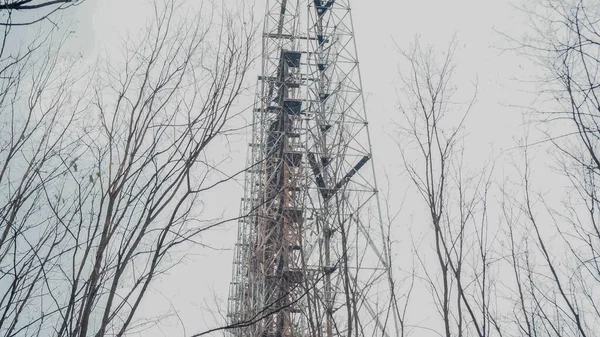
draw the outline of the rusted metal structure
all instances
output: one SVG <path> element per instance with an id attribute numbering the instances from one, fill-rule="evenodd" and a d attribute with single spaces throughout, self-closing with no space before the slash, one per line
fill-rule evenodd
<path id="1" fill-rule="evenodd" d="M 383 308 L 389 308 L 388 258 L 381 244 L 383 237 L 368 127 L 365 111 L 349 0 L 269 0 L 264 23 L 262 73 L 259 77 L 253 115 L 253 138 L 249 148 L 244 197 L 241 204 L 242 219 L 239 224 L 238 239 L 235 249 L 228 311 L 233 337 L 293 337 L 386 336 L 386 326 L 392 318 Z"/>

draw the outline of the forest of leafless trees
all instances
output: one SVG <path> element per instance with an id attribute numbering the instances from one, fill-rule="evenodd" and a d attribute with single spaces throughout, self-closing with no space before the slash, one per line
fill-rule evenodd
<path id="1" fill-rule="evenodd" d="M 230 108 L 244 88 L 244 79 L 252 57 L 249 43 L 254 32 L 224 13 L 219 24 L 200 19 L 212 16 L 208 11 L 188 16 L 176 1 L 154 2 L 152 19 L 142 34 L 123 41 L 118 57 L 100 58 L 96 64 L 89 66 L 62 50 L 66 37 L 53 31 L 42 31 L 28 43 L 12 49 L 2 49 L 0 57 L 0 157 L 0 336 L 121 336 L 143 328 L 136 314 L 151 283 L 178 260 L 171 255 L 179 245 L 194 241 L 201 232 L 218 225 L 218 221 L 201 221 L 195 208 L 205 192 L 229 178 L 215 174 L 205 153 L 234 115 Z M 15 11 L 51 9 L 38 16 L 51 20 L 53 11 L 66 10 L 72 1 L 11 1 L 3 5 L 4 41 L 17 32 L 12 20 Z"/>
<path id="2" fill-rule="evenodd" d="M 161 275 L 178 263 L 179 246 L 195 243 L 198 236 L 233 219 L 204 219 L 199 209 L 205 195 L 236 176 L 226 175 L 208 159 L 210 148 L 231 128 L 237 101 L 247 87 L 246 79 L 255 57 L 256 25 L 227 12 L 217 15 L 209 5 L 191 16 L 176 0 L 151 2 L 153 16 L 142 33 L 119 42 L 120 54 L 101 57 L 92 65 L 63 50 L 70 36 L 54 29 L 37 29 L 35 35 L 16 46 L 13 42 L 21 27 L 55 27 L 59 14 L 66 15 L 83 0 L 5 0 L 0 5 L 0 275 L 0 336 L 25 336 L 80 337 L 125 336 L 145 330 L 149 324 L 138 316 L 145 295 Z M 400 207 L 398 199 L 384 197 L 388 210 L 383 220 L 389 231 L 383 252 L 406 260 L 388 274 L 392 297 L 388 303 L 390 336 L 495 337 L 592 337 L 600 334 L 600 3 L 592 0 L 537 0 L 533 6 L 521 9 L 531 18 L 533 35 L 509 37 L 520 55 L 541 67 L 537 93 L 546 103 L 523 110 L 529 122 L 510 155 L 513 174 L 506 178 L 495 168 L 509 157 L 492 157 L 477 168 L 465 162 L 467 121 L 477 110 L 477 85 L 457 89 L 453 78 L 462 66 L 455 61 L 456 39 L 446 46 L 425 46 L 417 39 L 397 55 L 407 70 L 399 75 L 403 84 L 392 142 L 405 178 L 412 184 L 414 197 L 423 207 L 422 238 L 397 231 L 409 221 L 391 210 Z M 546 181 L 535 174 L 535 154 L 547 151 L 545 162 L 560 179 Z M 528 129 L 542 130 L 544 141 L 530 142 Z M 549 197 L 545 192 L 552 183 L 563 192 L 559 198 Z M 426 301 L 435 309 L 422 319 L 419 306 Z M 410 257 L 393 254 L 400 244 L 410 249 Z M 458 89 L 468 92 L 465 99 L 454 99 Z M 215 322 L 221 332 L 228 322 Z M 196 330 L 189 335 L 207 335 Z"/>
<path id="3" fill-rule="evenodd" d="M 472 91 L 472 99 L 455 99 L 457 88 L 453 81 L 457 66 L 453 59 L 456 40 L 446 48 L 424 47 L 417 40 L 408 51 L 401 53 L 410 66 L 403 76 L 405 86 L 400 110 L 402 118 L 397 120 L 398 145 L 407 173 L 426 207 L 429 219 L 428 245 L 417 246 L 414 276 L 424 287 L 436 310 L 434 325 L 413 324 L 402 336 L 433 332 L 437 336 L 595 336 L 600 331 L 599 272 L 598 182 L 599 116 L 598 85 L 600 45 L 598 3 L 591 1 L 557 1 L 547 0 L 520 9 L 530 17 L 533 33 L 525 38 L 507 37 L 521 56 L 530 60 L 542 69 L 535 79 L 543 105 L 524 109 L 528 122 L 509 159 L 495 156 L 480 168 L 469 167 L 464 160 L 469 144 L 464 140 L 468 131 L 463 123 L 476 112 L 477 85 L 460 89 Z M 535 174 L 534 156 L 541 152 L 548 152 L 544 165 L 549 166 L 560 179 L 549 181 Z M 496 179 L 495 168 L 501 160 L 510 161 L 514 171 L 513 176 Z M 544 135 L 542 141 L 531 142 L 530 130 L 536 128 Z M 564 191 L 557 199 L 546 194 L 551 187 Z M 417 306 L 423 298 L 405 298 L 407 305 Z M 414 286 L 413 281 L 396 292 L 406 292 Z M 412 237 L 414 247 L 422 242 Z"/>

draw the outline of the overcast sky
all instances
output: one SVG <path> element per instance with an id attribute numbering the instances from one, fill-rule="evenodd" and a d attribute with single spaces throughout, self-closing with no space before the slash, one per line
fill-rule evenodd
<path id="1" fill-rule="evenodd" d="M 419 34 L 422 44 L 432 44 L 441 50 L 445 49 L 455 33 L 458 41 L 456 85 L 466 98 L 472 93 L 476 82 L 478 87 L 477 103 L 467 124 L 470 165 L 475 168 L 493 155 L 498 155 L 515 145 L 514 138 L 522 135 L 523 109 L 511 106 L 528 105 L 535 97 L 525 92 L 530 88 L 522 81 L 535 72 L 527 61 L 506 49 L 511 46 L 499 32 L 518 38 L 525 33 L 526 17 L 514 7 L 519 2 L 503 0 L 490 1 L 474 0 L 421 0 L 417 1 L 395 0 L 365 1 L 354 1 L 353 13 L 368 116 L 373 137 L 374 159 L 379 169 L 379 181 L 385 191 L 384 169 L 389 174 L 394 198 L 402 197 L 410 184 L 398 174 L 402 166 L 393 136 L 394 128 L 389 122 L 401 120 L 397 108 L 402 89 L 399 73 L 404 64 L 398 48 L 407 49 Z M 214 321 L 205 308 L 214 308 L 215 298 L 225 301 L 231 275 L 232 247 L 235 241 L 236 224 L 231 224 L 204 236 L 203 242 L 222 251 L 199 247 L 189 255 L 185 262 L 157 281 L 148 297 L 141 313 L 150 317 L 165 313 L 170 305 L 177 310 L 179 317 L 166 320 L 160 327 L 153 327 L 140 335 L 150 337 L 183 335 L 182 321 L 188 334 L 213 327 Z M 74 27 L 75 37 L 69 46 L 91 60 L 95 58 L 97 51 L 112 51 L 119 36 L 133 34 L 144 27 L 149 7 L 147 0 L 88 0 L 65 16 L 77 19 Z M 223 190 L 216 207 L 227 216 L 237 215 L 242 190 L 238 185 L 232 184 Z M 242 135 L 231 140 L 231 167 L 241 167 L 245 161 L 245 139 Z M 423 205 L 413 191 L 403 213 L 407 219 L 422 210 Z M 255 0 L 256 18 L 262 18 L 266 0 Z M 256 67 L 249 77 L 252 83 L 258 74 Z M 238 105 L 246 107 L 252 98 L 246 98 Z"/>

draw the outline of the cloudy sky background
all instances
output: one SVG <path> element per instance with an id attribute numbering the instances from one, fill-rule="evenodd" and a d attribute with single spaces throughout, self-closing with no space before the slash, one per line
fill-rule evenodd
<path id="1" fill-rule="evenodd" d="M 455 36 L 457 43 L 455 83 L 458 91 L 457 99 L 469 99 L 477 86 L 477 102 L 466 124 L 467 166 L 475 170 L 492 158 L 502 163 L 496 172 L 501 176 L 512 170 L 510 159 L 519 138 L 523 136 L 525 122 L 529 116 L 526 107 L 537 103 L 536 84 L 528 81 L 540 71 L 529 60 L 509 49 L 513 46 L 504 35 L 519 39 L 528 33 L 528 16 L 518 9 L 520 1 L 444 0 L 422 0 L 416 1 L 396 0 L 362 1 L 355 0 L 352 11 L 373 143 L 373 149 L 380 188 L 386 193 L 390 190 L 391 209 L 398 209 L 400 200 L 406 199 L 399 219 L 402 224 L 396 232 L 397 239 L 405 240 L 404 232 L 409 225 L 417 233 L 428 224 L 420 216 L 425 206 L 402 173 L 402 163 L 395 139 L 396 128 L 392 122 L 403 123 L 397 107 L 402 98 L 403 85 L 399 74 L 407 69 L 399 50 L 408 50 L 418 35 L 422 45 L 433 45 L 438 50 L 445 50 Z M 154 283 L 154 287 L 145 300 L 140 314 L 149 320 L 167 314 L 172 315 L 157 326 L 150 325 L 140 335 L 151 337 L 189 335 L 215 326 L 213 315 L 224 309 L 231 273 L 232 247 L 235 242 L 237 224 L 231 223 L 204 235 L 201 243 L 208 245 L 188 251 L 184 261 Z M 136 0 L 88 0 L 63 15 L 62 28 L 71 20 L 72 39 L 68 44 L 68 52 L 80 54 L 92 65 L 100 52 L 109 55 L 119 52 L 115 43 L 122 36 L 135 36 L 145 25 L 151 13 L 150 1 Z M 218 194 L 206 199 L 206 218 L 217 216 L 236 217 L 243 192 L 240 184 L 232 183 L 218 190 Z M 215 155 L 227 159 L 229 173 L 244 166 L 248 129 L 214 149 Z M 265 0 L 248 0 L 258 21 L 263 19 Z M 252 104 L 252 96 L 248 93 L 238 102 L 240 111 Z M 253 84 L 260 70 L 257 63 L 249 76 L 249 84 Z M 188 5 L 199 6 L 204 0 L 187 0 Z M 423 321 L 434 313 L 423 308 Z M 408 250 L 397 254 L 400 260 Z M 224 0 L 232 6 L 236 0 Z M 23 31 L 23 37 L 32 32 Z M 250 109 L 244 114 L 250 118 Z"/>

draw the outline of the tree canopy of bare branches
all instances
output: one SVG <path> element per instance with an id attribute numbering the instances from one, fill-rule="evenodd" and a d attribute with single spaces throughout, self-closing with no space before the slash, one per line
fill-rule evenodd
<path id="1" fill-rule="evenodd" d="M 471 101 L 459 108 L 454 99 L 452 46 L 437 63 L 432 51 L 418 47 L 404 54 L 410 70 L 404 79 L 407 104 L 400 106 L 405 119 L 399 125 L 401 137 L 399 141 L 408 175 L 425 202 L 431 225 L 433 258 L 429 257 L 421 244 L 415 249 L 422 271 L 416 271 L 417 279 L 428 285 L 441 321 L 440 328 L 416 326 L 442 336 L 595 336 L 600 326 L 598 248 L 600 244 L 598 188 L 600 135 L 599 122 L 600 35 L 598 31 L 598 3 L 582 0 L 565 1 L 543 0 L 529 11 L 534 34 L 520 42 L 520 50 L 546 71 L 538 88 L 545 104 L 542 108 L 533 108 L 537 127 L 543 128 L 547 141 L 530 144 L 528 137 L 517 149 L 517 177 L 505 177 L 508 183 L 493 183 L 490 172 L 468 174 L 462 161 L 464 146 L 461 138 L 465 117 L 472 107 Z M 537 176 L 533 163 L 535 154 L 547 144 L 551 160 L 543 163 L 553 168 L 554 178 Z M 501 191 L 497 204 L 489 205 L 490 189 L 499 186 Z M 497 224 L 489 225 L 489 208 L 499 211 Z M 546 191 L 552 189 L 566 191 L 558 200 L 550 198 Z"/>
<path id="2" fill-rule="evenodd" d="M 533 166 L 532 144 L 523 143 L 521 185 L 521 198 L 507 197 L 508 202 L 517 212 L 507 212 L 506 220 L 510 227 L 511 256 L 514 278 L 518 287 L 515 296 L 518 309 L 514 319 L 518 323 L 518 336 L 594 336 L 600 327 L 600 313 L 598 309 L 599 283 L 598 252 L 600 241 L 598 222 L 598 186 L 596 182 L 600 172 L 598 153 L 600 143 L 598 85 L 600 42 L 598 30 L 598 4 L 593 1 L 578 0 L 570 1 L 543 0 L 537 3 L 529 12 L 535 33 L 521 44 L 521 49 L 545 69 L 541 94 L 549 98 L 545 107 L 532 109 L 541 117 L 539 124 L 545 127 L 547 139 L 555 161 L 553 165 L 566 182 L 563 187 L 566 193 L 560 202 L 551 201 L 534 187 L 544 179 L 536 176 Z"/>
<path id="3" fill-rule="evenodd" d="M 423 329 L 441 336 L 488 336 L 497 329 L 494 292 L 494 253 L 492 249 L 494 238 L 494 230 L 489 228 L 487 209 L 488 196 L 491 185 L 491 170 L 487 168 L 478 172 L 469 169 L 464 162 L 464 124 L 475 103 L 476 93 L 462 103 L 455 94 L 457 90 L 453 78 L 455 70 L 454 57 L 456 49 L 456 39 L 451 43 L 446 51 L 440 53 L 431 47 L 422 47 L 418 39 L 408 52 L 402 52 L 408 66 L 404 80 L 404 94 L 400 108 L 403 118 L 398 124 L 399 132 L 399 146 L 408 176 L 425 203 L 427 227 L 425 239 L 412 239 L 418 267 L 416 273 L 417 283 L 425 284 L 438 315 L 437 323 L 418 326 L 407 324 L 415 329 Z M 432 252 L 427 251 L 423 241 L 432 243 Z"/>
<path id="4" fill-rule="evenodd" d="M 84 0 L 3 0 L 0 4 L 0 26 L 28 26 L 40 22 L 51 19 L 52 15 L 82 2 Z"/>
<path id="5" fill-rule="evenodd" d="M 145 328 L 137 319 L 136 313 L 153 281 L 178 261 L 177 246 L 196 239 L 201 232 L 219 224 L 220 220 L 202 221 L 199 205 L 205 192 L 231 178 L 216 175 L 206 156 L 206 151 L 233 118 L 232 107 L 244 88 L 246 72 L 252 59 L 250 44 L 253 40 L 254 27 L 225 13 L 220 24 L 206 20 L 210 13 L 184 13 L 174 1 L 154 3 L 154 16 L 146 31 L 137 39 L 126 40 L 121 47 L 121 58 L 110 55 L 91 70 L 79 68 L 77 59 L 63 57 L 53 44 L 44 44 L 24 58 L 3 77 L 0 98 L 0 187 L 0 334 L 4 336 L 119 336 Z M 13 6 L 26 6 L 30 1 L 23 1 Z"/>

